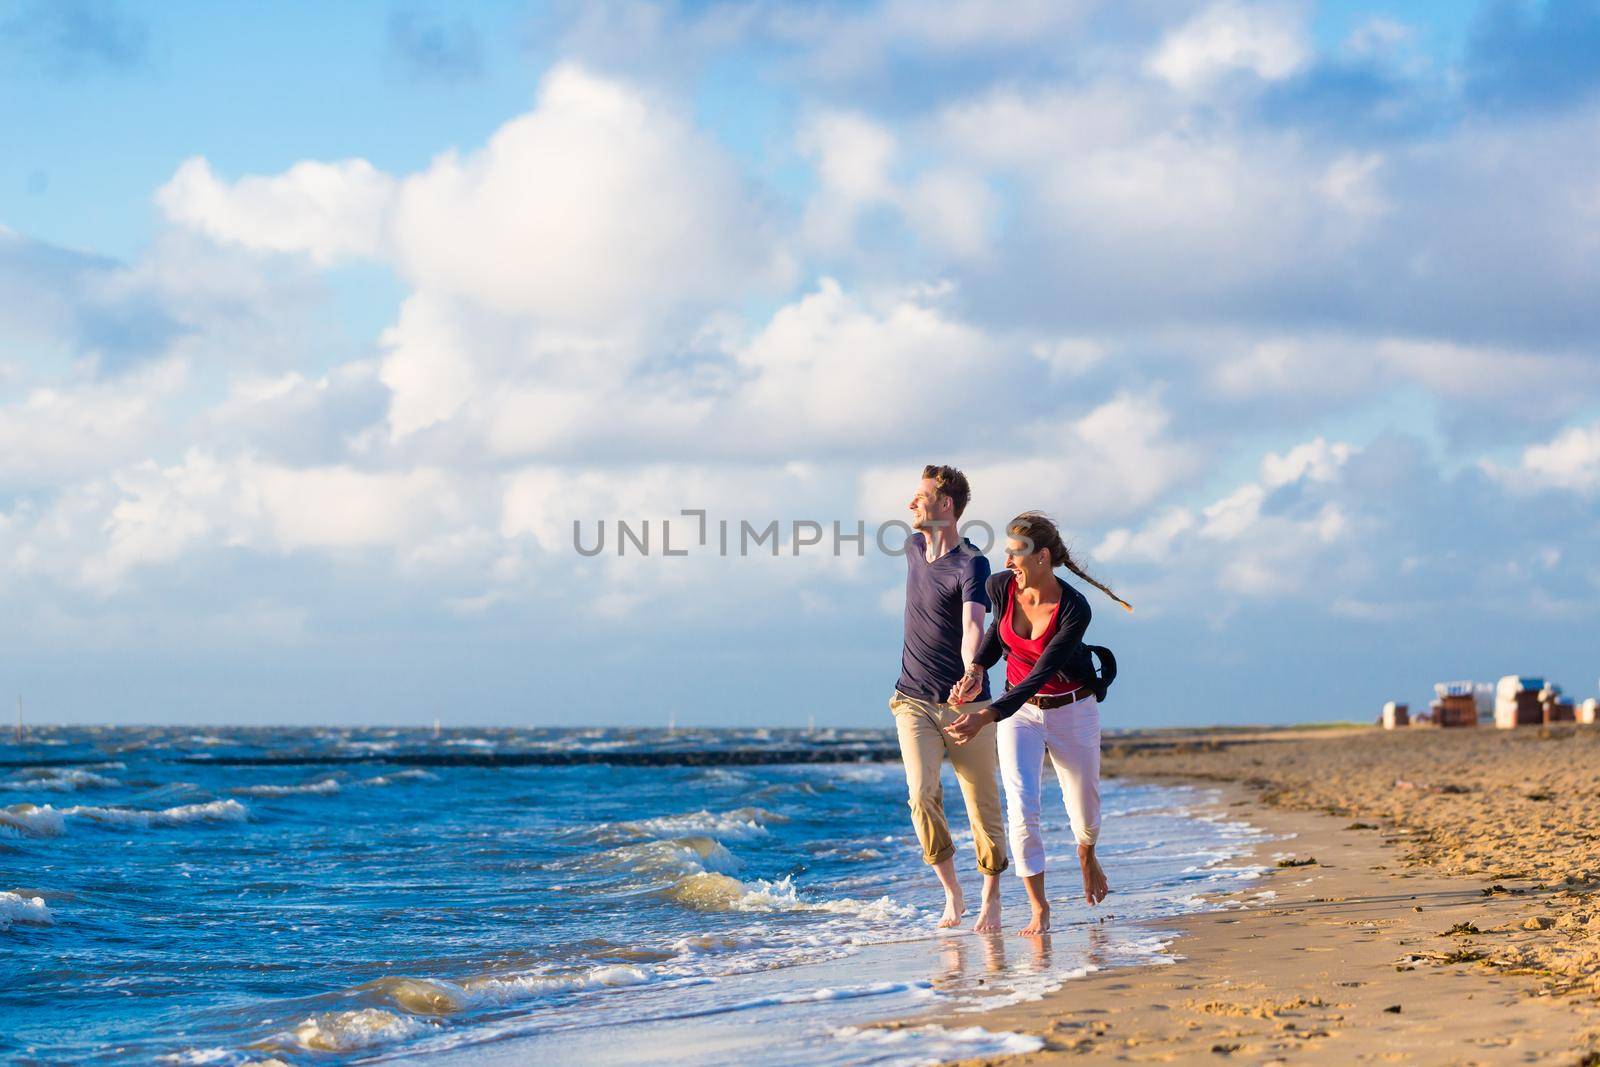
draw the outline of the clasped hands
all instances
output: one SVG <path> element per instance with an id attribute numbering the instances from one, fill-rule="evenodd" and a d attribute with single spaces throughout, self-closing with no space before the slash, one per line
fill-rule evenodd
<path id="1" fill-rule="evenodd" d="M 985 708 L 977 711 L 964 713 L 958 717 L 946 728 L 946 732 L 959 744 L 966 744 L 979 733 L 983 727 L 994 721 L 993 713 Z M 956 705 L 967 703 L 982 689 L 985 670 L 977 664 L 973 664 L 951 688 L 947 698 L 949 704 Z"/>

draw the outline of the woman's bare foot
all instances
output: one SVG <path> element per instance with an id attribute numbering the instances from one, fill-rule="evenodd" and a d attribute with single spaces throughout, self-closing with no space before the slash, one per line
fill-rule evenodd
<path id="1" fill-rule="evenodd" d="M 1034 904 L 1032 912 L 1032 917 L 1028 925 L 1019 931 L 1020 936 L 1038 937 L 1048 933 L 1050 926 L 1049 920 L 1050 914 L 1049 904 L 1041 905 Z"/>
<path id="2" fill-rule="evenodd" d="M 964 899 L 958 888 L 954 893 L 947 890 L 946 895 L 946 907 L 938 924 L 938 928 L 952 928 L 959 925 L 965 913 Z"/>
<path id="3" fill-rule="evenodd" d="M 1083 878 L 1086 902 L 1092 906 L 1102 902 L 1109 893 L 1109 888 L 1107 878 L 1096 857 L 1093 846 L 1078 845 L 1078 852 Z"/>
<path id="4" fill-rule="evenodd" d="M 1001 928 L 1001 903 L 998 886 L 991 892 L 986 885 L 979 914 L 973 928 L 973 932 L 981 934 L 999 933 Z"/>

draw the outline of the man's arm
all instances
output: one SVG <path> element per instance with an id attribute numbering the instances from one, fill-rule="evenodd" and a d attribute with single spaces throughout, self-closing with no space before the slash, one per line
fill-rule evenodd
<path id="1" fill-rule="evenodd" d="M 984 642 L 984 622 L 987 609 L 983 603 L 968 601 L 962 604 L 963 620 L 963 629 L 961 647 L 963 664 L 966 669 L 972 667 Z"/>
<path id="2" fill-rule="evenodd" d="M 961 651 L 965 672 L 952 688 L 946 700 L 950 703 L 964 703 L 983 688 L 983 672 L 999 658 L 1000 648 L 997 632 L 992 624 L 984 633 L 984 616 L 993 604 L 992 577 L 987 559 L 979 554 L 968 561 L 961 578 L 962 606 L 962 632 Z"/>
<path id="3" fill-rule="evenodd" d="M 981 630 L 985 613 L 983 606 L 973 602 L 963 604 L 964 610 L 962 652 L 965 674 L 952 686 L 947 702 L 955 704 L 966 703 L 982 690 L 984 673 L 1000 658 L 1002 650 L 997 627 L 997 615 L 973 646 L 973 627 L 974 621 Z"/>

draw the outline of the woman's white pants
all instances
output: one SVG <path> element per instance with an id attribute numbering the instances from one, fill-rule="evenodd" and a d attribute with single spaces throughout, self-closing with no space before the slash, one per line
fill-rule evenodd
<path id="1" fill-rule="evenodd" d="M 1097 839 L 1100 821 L 1099 775 L 1100 755 L 1100 725 L 1097 700 L 1091 695 L 1070 705 L 1045 710 L 1029 702 L 997 724 L 998 755 L 1005 794 L 1008 838 L 1018 876 L 1031 876 L 1045 871 L 1045 852 L 1040 827 L 1040 798 L 1044 759 L 1047 752 L 1056 771 L 1075 838 L 1080 845 L 1093 845 Z"/>

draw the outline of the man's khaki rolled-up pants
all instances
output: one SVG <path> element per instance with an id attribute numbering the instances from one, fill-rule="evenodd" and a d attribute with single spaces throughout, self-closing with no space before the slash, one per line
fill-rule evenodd
<path id="1" fill-rule="evenodd" d="M 965 712 L 983 709 L 987 701 L 976 701 L 961 705 L 936 703 L 904 695 L 897 690 L 888 704 L 896 720 L 898 738 L 906 775 L 913 824 L 928 864 L 938 864 L 955 854 L 945 814 L 940 776 L 943 758 L 948 754 L 962 791 L 974 837 L 979 870 L 987 874 L 999 874 L 1008 867 L 997 767 L 996 733 L 994 724 L 987 724 L 969 743 L 957 744 L 943 729 Z"/>

